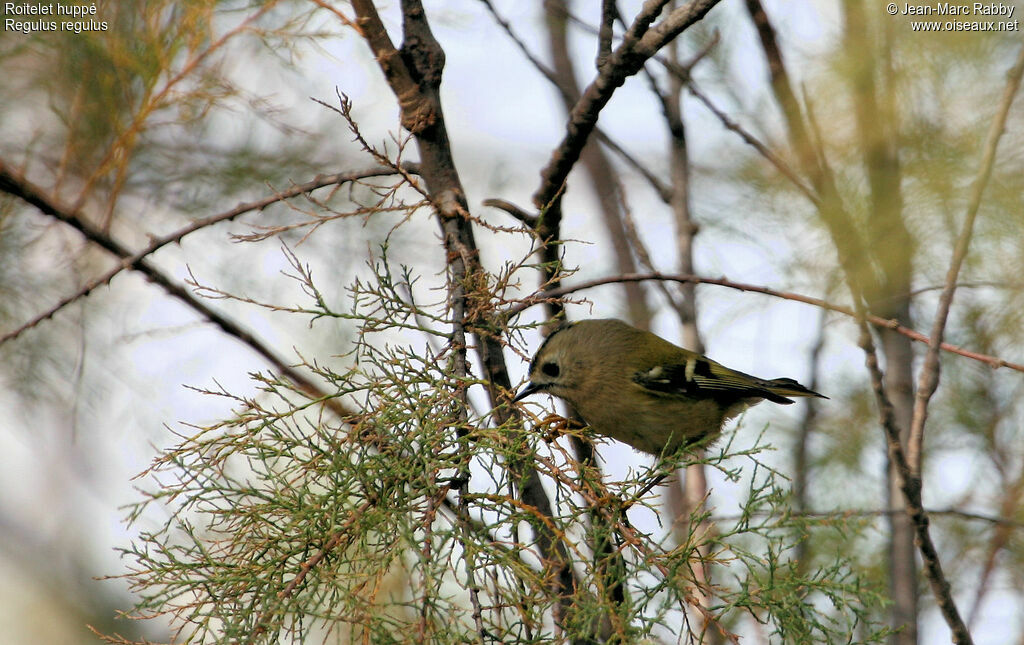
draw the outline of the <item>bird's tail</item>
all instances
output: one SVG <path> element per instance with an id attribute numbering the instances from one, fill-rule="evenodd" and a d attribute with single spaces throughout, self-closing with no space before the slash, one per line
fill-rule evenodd
<path id="1" fill-rule="evenodd" d="M 765 381 L 763 387 L 771 396 L 765 397 L 774 402 L 785 404 L 793 403 L 793 401 L 787 397 L 815 397 L 828 399 L 829 398 L 802 385 L 795 380 L 790 378 L 778 378 Z"/>

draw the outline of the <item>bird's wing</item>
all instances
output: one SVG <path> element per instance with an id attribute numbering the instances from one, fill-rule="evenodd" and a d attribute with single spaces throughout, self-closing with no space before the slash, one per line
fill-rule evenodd
<path id="1" fill-rule="evenodd" d="M 738 399 L 757 397 L 788 405 L 794 401 L 784 396 L 820 396 L 791 379 L 764 380 L 726 367 L 702 356 L 690 356 L 683 364 L 660 365 L 636 372 L 632 380 L 653 394 Z"/>

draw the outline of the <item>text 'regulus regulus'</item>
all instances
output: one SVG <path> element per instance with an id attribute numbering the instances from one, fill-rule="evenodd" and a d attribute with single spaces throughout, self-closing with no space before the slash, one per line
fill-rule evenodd
<path id="1" fill-rule="evenodd" d="M 679 347 L 655 335 L 614 319 L 594 319 L 565 324 L 553 331 L 539 348 L 530 366 L 529 383 L 516 397 L 515 402 L 535 393 L 547 393 L 566 400 L 596 433 L 620 440 L 639 450 L 656 455 L 672 453 L 683 445 L 720 432 L 724 423 L 764 399 L 783 404 L 794 403 L 789 397 L 825 397 L 788 378 L 765 380 L 726 367 L 694 352 Z"/>

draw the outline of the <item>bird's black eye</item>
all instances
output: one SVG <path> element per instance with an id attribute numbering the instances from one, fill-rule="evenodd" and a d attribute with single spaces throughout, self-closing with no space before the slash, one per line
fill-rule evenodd
<path id="1" fill-rule="evenodd" d="M 560 373 L 560 369 L 556 362 L 546 362 L 541 367 L 541 372 L 545 375 L 553 378 L 557 378 Z"/>

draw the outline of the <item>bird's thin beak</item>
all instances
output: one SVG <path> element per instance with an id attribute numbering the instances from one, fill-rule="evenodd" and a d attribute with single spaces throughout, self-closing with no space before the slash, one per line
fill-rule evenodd
<path id="1" fill-rule="evenodd" d="M 543 386 L 533 382 L 529 382 L 516 396 L 513 400 L 513 403 L 518 402 L 527 397 L 543 389 Z"/>

